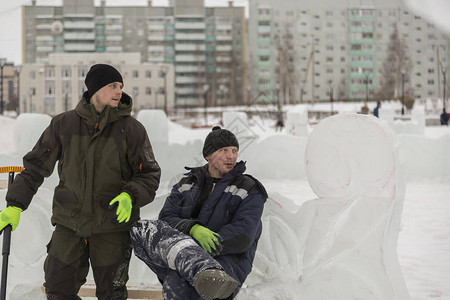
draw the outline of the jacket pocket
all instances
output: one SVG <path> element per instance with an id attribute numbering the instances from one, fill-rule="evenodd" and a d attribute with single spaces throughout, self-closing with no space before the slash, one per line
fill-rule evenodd
<path id="1" fill-rule="evenodd" d="M 55 188 L 55 192 L 54 197 L 55 201 L 62 203 L 70 203 L 75 204 L 79 202 L 79 201 L 75 194 L 71 191 L 66 188 L 65 188 L 63 183 L 61 183 Z"/>
<path id="2" fill-rule="evenodd" d="M 98 197 L 98 201 L 99 205 L 102 209 L 109 210 L 111 209 L 112 210 L 109 205 L 109 203 L 118 195 L 99 195 Z"/>

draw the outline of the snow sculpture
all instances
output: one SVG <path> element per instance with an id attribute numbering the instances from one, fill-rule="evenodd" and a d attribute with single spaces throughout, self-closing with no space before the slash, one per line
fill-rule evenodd
<path id="1" fill-rule="evenodd" d="M 308 109 L 306 105 L 297 105 L 292 109 L 287 112 L 287 116 L 286 127 L 289 133 L 296 136 L 308 136 Z"/>
<path id="2" fill-rule="evenodd" d="M 408 294 L 398 261 L 396 250 L 405 186 L 402 160 L 398 153 L 399 145 L 393 132 L 378 119 L 372 116 L 352 114 L 340 114 L 322 120 L 313 130 L 306 146 L 305 163 L 308 180 L 313 190 L 320 198 L 304 202 L 300 207 L 291 199 L 272 193 L 265 209 L 263 220 L 263 235 L 260 242 L 253 272 L 247 281 L 249 287 L 241 291 L 238 299 L 384 299 L 410 299 Z"/>

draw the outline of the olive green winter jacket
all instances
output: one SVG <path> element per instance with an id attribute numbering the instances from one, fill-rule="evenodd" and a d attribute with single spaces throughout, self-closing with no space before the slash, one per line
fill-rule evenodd
<path id="1" fill-rule="evenodd" d="M 59 185 L 54 190 L 52 224 L 60 224 L 75 231 L 78 236 L 87 237 L 95 233 L 128 230 L 133 223 L 139 219 L 139 208 L 151 202 L 159 185 L 160 175 L 160 168 L 155 160 L 151 145 L 145 129 L 142 124 L 130 116 L 133 100 L 124 92 L 118 108 L 107 107 L 98 115 L 93 105 L 89 104 L 85 93 L 75 109 L 55 116 L 32 150 L 24 156 L 23 160 L 25 168 L 9 188 L 6 198 L 9 206 L 16 206 L 25 210 L 29 205 L 33 196 L 45 178 L 51 175 L 58 160 Z M 113 224 L 115 217 L 115 209 L 109 209 L 109 202 L 122 192 L 127 192 L 132 197 L 133 209 L 129 223 Z"/>

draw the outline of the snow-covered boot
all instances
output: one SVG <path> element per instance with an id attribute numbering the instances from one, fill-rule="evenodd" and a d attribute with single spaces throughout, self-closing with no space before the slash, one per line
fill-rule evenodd
<path id="1" fill-rule="evenodd" d="M 234 291 L 238 285 L 238 282 L 224 271 L 220 269 L 207 269 L 197 273 L 194 277 L 194 286 L 199 295 L 205 300 L 224 299 L 230 296 Z"/>

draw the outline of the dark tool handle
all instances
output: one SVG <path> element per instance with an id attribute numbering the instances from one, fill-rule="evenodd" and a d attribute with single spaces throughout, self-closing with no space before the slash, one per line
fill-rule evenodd
<path id="1" fill-rule="evenodd" d="M 0 289 L 1 287 L 0 294 L 0 300 L 6 300 L 7 275 L 8 271 L 8 261 L 10 252 L 11 236 L 12 227 L 11 225 L 7 225 L 3 230 L 3 235 L 2 256 L 3 258 L 2 263 L 1 284 Z M 9 172 L 8 183 L 8 188 L 13 183 L 14 179 L 14 171 L 10 171 L 12 172 Z"/>
<path id="2" fill-rule="evenodd" d="M 11 232 L 12 226 L 8 225 L 4 228 L 3 233 L 3 243 L 2 258 L 3 256 L 2 262 L 1 289 L 0 298 L 1 300 L 5 300 L 6 298 L 7 277 L 8 269 L 8 263 L 10 251 Z"/>

